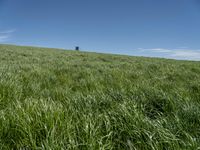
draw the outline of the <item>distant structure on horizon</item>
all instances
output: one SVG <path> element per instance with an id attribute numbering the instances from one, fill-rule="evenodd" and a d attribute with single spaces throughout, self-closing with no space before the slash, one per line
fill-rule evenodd
<path id="1" fill-rule="evenodd" d="M 79 51 L 79 46 L 76 46 L 75 49 L 77 51 Z"/>

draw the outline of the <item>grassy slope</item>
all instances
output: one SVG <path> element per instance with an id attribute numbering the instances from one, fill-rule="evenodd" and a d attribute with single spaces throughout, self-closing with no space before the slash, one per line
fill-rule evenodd
<path id="1" fill-rule="evenodd" d="M 127 149 L 195 149 L 200 148 L 200 62 L 179 61 L 162 59 L 121 56 L 58 50 L 39 48 L 0 45 L 0 149 L 19 149 L 25 147 L 35 149 Z"/>

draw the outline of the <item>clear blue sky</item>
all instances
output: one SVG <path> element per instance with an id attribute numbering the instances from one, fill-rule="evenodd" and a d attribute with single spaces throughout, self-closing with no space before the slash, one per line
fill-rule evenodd
<path id="1" fill-rule="evenodd" d="M 116 53 L 132 55 L 163 57 L 181 59 L 185 59 L 200 60 L 200 0 L 0 0 L 0 43 L 9 43 L 13 44 L 38 46 L 53 47 L 69 49 L 73 49 L 77 45 L 84 50 L 111 53 Z"/>

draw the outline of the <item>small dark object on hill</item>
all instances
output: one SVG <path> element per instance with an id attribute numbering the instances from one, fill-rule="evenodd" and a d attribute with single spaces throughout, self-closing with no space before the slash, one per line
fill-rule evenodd
<path id="1" fill-rule="evenodd" d="M 79 51 L 79 47 L 77 45 L 75 48 L 76 51 Z"/>

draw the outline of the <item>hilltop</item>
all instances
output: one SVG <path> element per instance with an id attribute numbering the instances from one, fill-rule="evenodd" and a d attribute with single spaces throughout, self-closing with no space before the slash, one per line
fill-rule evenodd
<path id="1" fill-rule="evenodd" d="M 22 148 L 37 149 L 144 149 L 175 149 L 196 149 L 200 148 L 200 62 L 174 60 L 157 58 L 151 58 L 103 54 L 46 48 L 41 48 L 21 46 L 0 45 L 0 149 L 18 149 Z"/>

